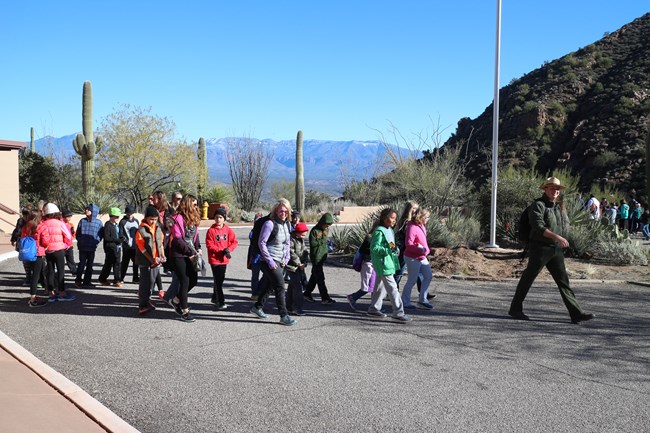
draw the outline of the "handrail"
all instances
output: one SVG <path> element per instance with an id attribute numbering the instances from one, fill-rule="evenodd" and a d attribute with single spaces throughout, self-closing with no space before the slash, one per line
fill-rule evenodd
<path id="1" fill-rule="evenodd" d="M 5 219 L 1 217 L 0 216 L 0 220 L 3 221 L 11 226 L 14 226 L 15 224 L 15 222 L 12 222 L 8 221 Z"/>
<path id="2" fill-rule="evenodd" d="M 19 212 L 16 211 L 7 206 L 2 203 L 0 203 L 0 210 L 11 215 L 19 215 Z"/>

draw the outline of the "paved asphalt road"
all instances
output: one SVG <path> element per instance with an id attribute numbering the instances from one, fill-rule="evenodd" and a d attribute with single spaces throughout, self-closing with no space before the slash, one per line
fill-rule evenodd
<path id="1" fill-rule="evenodd" d="M 27 289 L 20 286 L 22 267 L 14 258 L 0 264 L 0 329 L 46 363 L 62 373 L 139 430 L 149 432 L 650 432 L 650 316 L 648 287 L 586 283 L 575 284 L 576 295 L 585 310 L 597 314 L 595 321 L 572 326 L 556 288 L 546 282 L 534 285 L 524 307 L 533 320 L 521 322 L 508 319 L 506 313 L 515 283 L 494 283 L 436 280 L 435 312 L 416 312 L 408 325 L 370 318 L 351 311 L 343 295 L 358 289 L 358 274 L 348 268 L 326 267 L 327 283 L 337 303 L 331 306 L 307 304 L 308 316 L 301 317 L 296 327 L 280 326 L 276 315 L 264 322 L 250 315 L 248 272 L 244 265 L 248 229 L 238 228 L 236 233 L 242 241 L 227 272 L 226 295 L 230 310 L 215 313 L 210 305 L 211 275 L 201 280 L 189 297 L 197 322 L 188 324 L 177 320 L 171 309 L 162 305 L 146 319 L 136 316 L 136 286 L 128 283 L 124 287 L 77 291 L 78 301 L 33 309 L 27 308 Z M 103 262 L 103 253 L 98 253 L 97 262 Z M 274 311 L 270 301 L 266 312 Z"/>

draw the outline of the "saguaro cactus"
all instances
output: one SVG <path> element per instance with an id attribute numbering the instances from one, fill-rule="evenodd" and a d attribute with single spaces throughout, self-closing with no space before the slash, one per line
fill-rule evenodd
<path id="1" fill-rule="evenodd" d="M 96 154 L 101 150 L 102 140 L 99 136 L 95 139 L 93 133 L 92 105 L 93 101 L 92 96 L 92 89 L 90 81 L 85 81 L 83 86 L 82 109 L 82 127 L 83 134 L 78 134 L 73 141 L 74 150 L 81 156 L 82 164 L 82 182 L 84 194 L 87 197 L 94 195 L 94 159 Z"/>
<path id="2" fill-rule="evenodd" d="M 30 129 L 30 153 L 34 153 L 35 151 L 34 131 L 34 129 L 32 126 Z"/>
<path id="3" fill-rule="evenodd" d="M 297 134 L 296 145 L 296 170 L 295 193 L 295 206 L 298 211 L 302 212 L 304 209 L 305 200 L 304 181 L 303 149 L 303 133 L 300 129 Z"/>
<path id="4" fill-rule="evenodd" d="M 199 170 L 197 189 L 199 200 L 204 201 L 204 195 L 207 190 L 208 178 L 207 155 L 205 140 L 203 137 L 199 137 L 197 155 L 198 156 Z"/>

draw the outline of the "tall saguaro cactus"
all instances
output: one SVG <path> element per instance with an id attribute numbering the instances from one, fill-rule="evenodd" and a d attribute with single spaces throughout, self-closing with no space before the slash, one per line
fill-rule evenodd
<path id="1" fill-rule="evenodd" d="M 34 131 L 34 129 L 32 126 L 30 129 L 30 153 L 34 153 L 35 151 Z"/>
<path id="2" fill-rule="evenodd" d="M 78 134 L 73 141 L 74 150 L 81 156 L 82 164 L 82 176 L 83 192 L 86 197 L 90 197 L 94 195 L 94 159 L 96 154 L 101 150 L 102 140 L 99 136 L 95 139 L 93 133 L 93 123 L 92 114 L 93 106 L 92 89 L 90 81 L 85 81 L 83 86 L 82 109 L 82 134 Z"/>
<path id="3" fill-rule="evenodd" d="M 200 137 L 198 144 L 198 148 L 197 153 L 199 165 L 199 172 L 197 190 L 199 199 L 202 201 L 204 200 L 204 196 L 207 190 L 208 176 L 207 157 L 207 153 L 205 141 L 204 137 Z"/>
<path id="4" fill-rule="evenodd" d="M 297 134 L 296 145 L 296 170 L 295 193 L 295 206 L 298 211 L 303 212 L 305 203 L 304 178 L 303 151 L 303 133 L 300 129 Z"/>

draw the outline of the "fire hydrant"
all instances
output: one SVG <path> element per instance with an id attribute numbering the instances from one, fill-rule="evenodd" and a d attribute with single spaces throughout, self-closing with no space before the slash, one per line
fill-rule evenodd
<path id="1" fill-rule="evenodd" d="M 208 211 L 209 205 L 207 201 L 204 201 L 202 208 L 201 219 L 203 220 L 207 220 L 208 218 Z"/>

